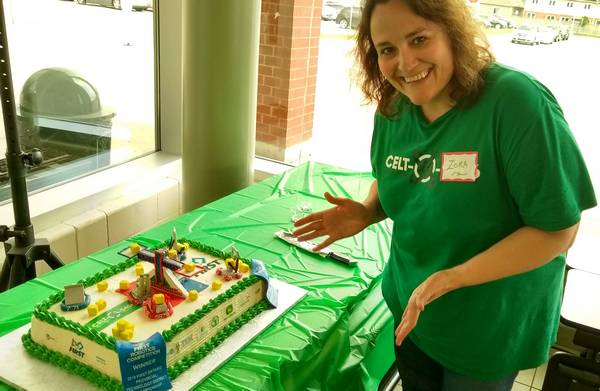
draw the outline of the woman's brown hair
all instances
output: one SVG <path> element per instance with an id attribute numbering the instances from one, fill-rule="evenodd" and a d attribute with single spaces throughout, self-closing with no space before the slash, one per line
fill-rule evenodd
<path id="1" fill-rule="evenodd" d="M 474 20 L 464 0 L 366 0 L 358 30 L 355 54 L 360 66 L 358 76 L 362 91 L 368 101 L 377 103 L 378 111 L 387 116 L 396 114 L 393 103 L 400 94 L 385 78 L 379 70 L 377 53 L 372 41 L 370 27 L 373 10 L 377 5 L 391 1 L 403 1 L 416 15 L 435 23 L 444 28 L 450 39 L 454 58 L 454 73 L 450 82 L 453 87 L 450 96 L 457 104 L 467 105 L 475 100 L 483 88 L 484 82 L 484 72 L 494 60 L 486 36 Z"/>

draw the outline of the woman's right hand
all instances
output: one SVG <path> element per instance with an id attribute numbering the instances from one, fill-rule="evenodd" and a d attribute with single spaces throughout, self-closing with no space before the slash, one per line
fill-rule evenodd
<path id="1" fill-rule="evenodd" d="M 359 202 L 346 198 L 335 197 L 326 191 L 324 195 L 329 203 L 336 205 L 332 208 L 311 214 L 295 222 L 293 226 L 298 227 L 293 233 L 300 241 L 309 240 L 324 236 L 328 236 L 324 241 L 316 246 L 313 250 L 318 251 L 338 240 L 347 237 L 355 235 L 372 223 L 370 213 L 366 206 Z"/>

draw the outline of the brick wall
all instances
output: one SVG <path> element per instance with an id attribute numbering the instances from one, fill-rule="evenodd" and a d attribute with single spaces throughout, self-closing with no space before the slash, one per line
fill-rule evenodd
<path id="1" fill-rule="evenodd" d="M 312 133 L 320 29 L 322 0 L 262 0 L 259 63 L 256 151 L 257 155 L 292 163 L 298 162 L 308 155 L 307 144 L 311 137 Z"/>

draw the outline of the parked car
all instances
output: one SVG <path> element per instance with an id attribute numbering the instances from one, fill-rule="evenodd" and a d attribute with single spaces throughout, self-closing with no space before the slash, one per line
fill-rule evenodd
<path id="1" fill-rule="evenodd" d="M 336 18 L 336 22 L 340 27 L 345 29 L 348 28 L 356 29 L 360 21 L 362 12 L 362 8 L 353 6 L 351 7 L 346 7 L 342 8 Z"/>
<path id="2" fill-rule="evenodd" d="M 88 4 L 91 5 L 98 5 L 112 8 L 117 9 L 121 9 L 121 0 L 76 0 L 77 4 L 84 5 Z M 152 8 L 152 0 L 132 0 L 132 6 L 133 10 L 140 11 Z"/>
<path id="3" fill-rule="evenodd" d="M 322 20 L 335 20 L 343 6 L 339 5 L 330 4 L 324 4 L 322 8 L 321 16 Z"/>
<path id="4" fill-rule="evenodd" d="M 533 45 L 539 44 L 538 28 L 534 26 L 522 25 L 515 30 L 512 38 L 511 42 L 516 43 L 523 43 Z"/>
<path id="5" fill-rule="evenodd" d="M 482 18 L 478 16 L 474 16 L 474 20 L 477 21 L 475 22 L 484 28 L 491 28 L 492 26 L 488 19 L 486 18 Z"/>
<path id="6" fill-rule="evenodd" d="M 540 43 L 547 44 L 551 44 L 555 42 L 557 37 L 557 32 L 551 28 L 549 27 L 539 27 L 538 30 L 537 37 L 538 35 L 538 40 Z"/>
<path id="7" fill-rule="evenodd" d="M 497 15 L 493 14 L 488 17 L 488 21 L 491 27 L 496 28 L 510 28 L 514 27 L 511 21 Z"/>

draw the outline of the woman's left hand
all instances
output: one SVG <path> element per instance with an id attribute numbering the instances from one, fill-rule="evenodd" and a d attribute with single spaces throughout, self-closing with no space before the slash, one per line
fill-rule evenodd
<path id="1" fill-rule="evenodd" d="M 424 310 L 425 306 L 441 296 L 457 287 L 456 282 L 450 270 L 442 270 L 431 275 L 414 290 L 410 297 L 399 324 L 395 331 L 395 344 L 399 346 L 416 325 L 421 312 Z"/>

